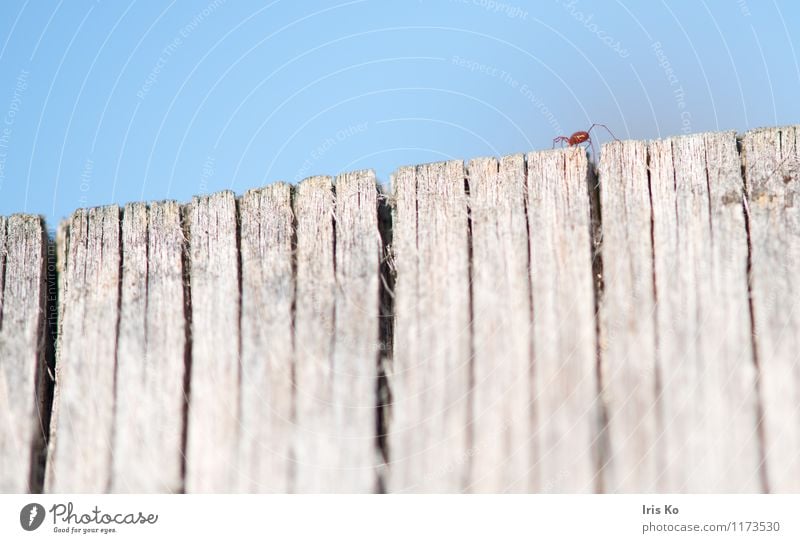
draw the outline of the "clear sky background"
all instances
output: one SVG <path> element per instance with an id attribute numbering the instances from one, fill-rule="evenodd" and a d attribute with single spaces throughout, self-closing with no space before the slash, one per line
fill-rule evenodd
<path id="1" fill-rule="evenodd" d="M 789 0 L 576 1 L 466 0 L 237 1 L 233 0 L 2 0 L 0 15 L 0 214 L 23 212 L 43 214 L 52 228 L 76 208 L 137 200 L 189 200 L 192 195 L 227 189 L 240 193 L 279 180 L 294 182 L 310 176 L 373 167 L 382 183 L 401 165 L 551 148 L 553 137 L 605 122 L 620 139 L 664 137 L 684 133 L 800 123 L 800 2 Z"/>

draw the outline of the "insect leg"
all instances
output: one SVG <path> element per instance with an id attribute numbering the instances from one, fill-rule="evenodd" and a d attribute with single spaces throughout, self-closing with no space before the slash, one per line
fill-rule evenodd
<path id="1" fill-rule="evenodd" d="M 595 123 L 587 130 L 587 133 L 591 131 L 593 128 L 597 127 L 601 127 L 605 129 L 611 136 L 614 140 L 619 141 L 619 140 L 607 126 L 603 124 Z"/>

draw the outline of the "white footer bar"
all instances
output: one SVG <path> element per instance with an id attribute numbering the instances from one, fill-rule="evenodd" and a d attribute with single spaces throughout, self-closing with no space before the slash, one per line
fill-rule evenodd
<path id="1" fill-rule="evenodd" d="M 710 541 L 800 541 L 797 512 L 800 508 L 800 496 L 794 495 L 643 495 L 295 495 L 180 495 L 0 495 L 0 541 L 67 541 L 100 540 L 111 542 L 141 541 L 250 540 L 255 536 L 262 541 L 336 541 L 382 543 L 416 543 L 424 541 L 493 542 L 575 541 Z"/>

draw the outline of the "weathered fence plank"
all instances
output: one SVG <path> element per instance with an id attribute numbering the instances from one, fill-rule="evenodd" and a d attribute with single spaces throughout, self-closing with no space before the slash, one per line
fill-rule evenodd
<path id="1" fill-rule="evenodd" d="M 336 477 L 332 490 L 340 491 L 369 492 L 377 489 L 377 465 L 378 461 L 376 432 L 377 410 L 377 374 L 379 359 L 382 353 L 379 336 L 381 239 L 377 222 L 378 194 L 374 172 L 366 170 L 340 175 L 336 178 L 335 241 L 336 294 L 333 360 L 333 399 L 334 421 L 333 434 L 338 444 L 335 461 Z"/>
<path id="2" fill-rule="evenodd" d="M 295 340 L 296 425 L 294 441 L 296 460 L 296 488 L 297 492 L 330 491 L 336 476 L 331 459 L 336 457 L 337 442 L 334 433 L 333 373 L 332 360 L 335 323 L 335 306 L 336 288 L 334 242 L 334 222 L 335 204 L 332 178 L 320 176 L 304 180 L 298 187 L 294 207 L 297 223 L 297 238 Z"/>
<path id="3" fill-rule="evenodd" d="M 800 167 L 797 127 L 753 131 L 744 136 L 739 152 L 734 133 L 702 134 L 653 142 L 614 142 L 604 147 L 597 181 L 581 148 L 471 161 L 468 168 L 456 161 L 402 168 L 393 175 L 393 220 L 381 239 L 375 174 L 365 171 L 306 180 L 295 189 L 283 183 L 245 193 L 238 205 L 231 192 L 196 198 L 185 208 L 171 202 L 80 210 L 59 227 L 56 243 L 58 287 L 55 382 L 44 488 L 51 492 L 323 492 L 588 492 L 747 492 L 800 490 L 800 413 L 798 409 L 800 333 L 800 217 L 795 204 Z M 38 490 L 46 423 L 47 315 L 47 238 L 39 217 L 0 218 L 0 462 L 0 491 Z M 392 326 L 382 313 L 393 302 Z"/>
<path id="4" fill-rule="evenodd" d="M 754 341 L 760 373 L 766 477 L 768 489 L 775 492 L 800 492 L 800 252 L 800 156 L 798 126 L 756 130 L 745 134 L 742 143 L 743 161 L 746 181 L 751 251 L 751 286 L 754 323 Z"/>
<path id="5" fill-rule="evenodd" d="M 186 490 L 190 492 L 225 492 L 234 487 L 236 478 L 239 427 L 240 337 L 240 304 L 237 220 L 236 203 L 232 192 L 224 192 L 212 195 L 194 198 L 188 209 L 191 301 L 191 377 L 190 381 L 186 454 Z"/>
<path id="6" fill-rule="evenodd" d="M 120 267 L 120 210 L 116 205 L 74 212 L 66 231 L 65 260 L 58 263 L 62 280 L 60 294 L 62 299 L 56 365 L 56 379 L 45 485 L 48 492 L 107 492 L 110 484 L 113 430 L 115 364 L 119 315 Z"/>
<path id="7" fill-rule="evenodd" d="M 390 459 L 387 489 L 393 492 L 454 492 L 464 490 L 468 482 L 470 453 L 469 432 L 471 373 L 471 355 L 468 215 L 463 162 L 452 161 L 402 169 L 393 176 L 393 189 L 396 202 L 393 238 L 396 264 L 394 357 L 387 376 L 392 395 L 391 418 L 387 439 Z"/>
<path id="8" fill-rule="evenodd" d="M 239 441 L 238 490 L 244 492 L 287 492 L 291 490 L 291 478 L 294 468 L 291 449 L 293 432 L 293 351 L 292 310 L 295 287 L 292 262 L 293 218 L 290 185 L 280 183 L 261 189 L 247 191 L 240 202 L 242 286 L 241 331 L 242 335 L 241 426 Z"/>
<path id="9" fill-rule="evenodd" d="M 651 237 L 651 211 L 648 176 L 647 145 L 643 142 L 630 141 L 609 143 L 603 147 L 599 170 L 600 205 L 602 212 L 602 295 L 599 308 L 602 395 L 608 418 L 605 443 L 608 449 L 602 465 L 602 489 L 611 492 L 655 492 L 660 474 L 659 456 L 658 377 L 656 362 L 655 289 L 653 282 L 653 261 Z"/>
<path id="10" fill-rule="evenodd" d="M 530 271 L 533 312 L 533 393 L 535 462 L 531 471 L 533 492 L 593 492 L 596 486 L 597 444 L 600 416 L 597 398 L 596 329 L 594 314 L 594 290 L 592 276 L 592 250 L 588 160 L 584 151 L 574 148 L 564 151 L 531 153 L 527 156 L 528 170 L 528 196 L 527 205 L 530 236 Z"/>
<path id="11" fill-rule="evenodd" d="M 182 490 L 184 377 L 186 323 L 184 314 L 183 249 L 184 242 L 179 205 L 173 201 L 149 204 L 128 204 L 123 210 L 122 229 L 123 261 L 119 332 L 117 348 L 116 407 L 114 427 L 112 490 L 116 492 L 176 492 Z"/>
<path id="12" fill-rule="evenodd" d="M 330 177 L 318 177 L 303 181 L 298 188 L 295 209 L 297 221 L 297 300 L 295 322 L 296 392 L 296 490 L 302 492 L 371 492 L 377 488 L 376 394 L 377 367 L 380 350 L 379 335 L 380 237 L 377 224 L 377 188 L 373 172 L 363 171 L 339 176 L 334 183 Z"/>
<path id="13" fill-rule="evenodd" d="M 710 135 L 697 135 L 652 142 L 649 146 L 653 217 L 654 268 L 657 305 L 658 362 L 661 374 L 662 438 L 660 444 L 663 461 L 659 486 L 661 491 L 757 491 L 760 485 L 755 376 L 751 347 L 747 290 L 747 236 L 741 204 L 742 184 L 733 133 Z"/>
<path id="14" fill-rule="evenodd" d="M 530 470 L 533 463 L 533 434 L 531 326 L 531 308 L 529 266 L 529 251 L 526 210 L 526 168 L 524 155 L 514 155 L 498 160 L 492 158 L 471 160 L 468 165 L 472 238 L 473 339 L 474 350 L 473 433 L 475 437 L 471 447 L 471 469 L 469 490 L 476 492 L 524 492 L 530 489 Z"/>
<path id="15" fill-rule="evenodd" d="M 45 268 L 47 241 L 41 218 L 37 216 L 14 215 L 7 219 L 0 217 L 0 414 L 0 493 L 19 493 L 35 491 L 31 484 L 38 466 L 39 452 L 44 445 L 43 383 L 47 375 L 44 356 L 45 330 Z"/>

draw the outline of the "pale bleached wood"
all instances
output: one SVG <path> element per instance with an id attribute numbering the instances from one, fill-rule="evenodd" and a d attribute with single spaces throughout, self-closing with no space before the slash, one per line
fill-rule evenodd
<path id="1" fill-rule="evenodd" d="M 499 161 L 493 158 L 472 160 L 468 164 L 472 242 L 473 335 L 474 355 L 473 426 L 474 441 L 471 446 L 472 457 L 469 490 L 475 492 L 524 492 L 530 490 L 529 471 L 533 463 L 532 449 L 533 421 L 531 378 L 532 370 L 530 280 L 528 270 L 528 242 L 526 212 L 526 168 L 524 155 L 513 155 Z"/>
<path id="2" fill-rule="evenodd" d="M 603 146 L 599 170 L 600 205 L 602 212 L 602 296 L 599 307 L 602 396 L 608 419 L 605 442 L 607 449 L 601 470 L 603 490 L 609 492 L 656 492 L 660 473 L 659 454 L 658 370 L 656 356 L 655 295 L 651 230 L 651 214 L 646 143 L 635 141 L 609 143 Z"/>
<path id="3" fill-rule="evenodd" d="M 207 196 L 193 198 L 188 210 L 190 260 L 191 316 L 191 367 L 186 454 L 186 492 L 227 492 L 234 487 L 237 476 L 237 452 L 240 420 L 239 405 L 240 360 L 240 301 L 236 203 L 232 192 L 227 191 Z"/>
<path id="4" fill-rule="evenodd" d="M 33 471 L 39 469 L 36 461 L 44 443 L 44 423 L 46 417 L 43 411 L 42 381 L 46 376 L 44 344 L 45 340 L 45 264 L 47 244 L 45 231 L 40 216 L 14 215 L 7 219 L 0 218 L 0 493 L 21 493 L 37 491 L 31 485 Z"/>
<path id="5" fill-rule="evenodd" d="M 393 177 L 393 187 L 396 204 L 394 227 L 394 247 L 397 272 L 395 291 L 395 325 L 394 358 L 387 374 L 393 400 L 387 439 L 389 459 L 388 490 L 394 492 L 455 492 L 464 490 L 468 485 L 470 450 L 471 351 L 468 217 L 464 165 L 459 160 L 400 169 Z"/>
<path id="6" fill-rule="evenodd" d="M 760 372 L 766 476 L 768 490 L 775 492 L 800 492 L 800 189 L 800 144 L 797 126 L 779 128 L 761 129 L 746 133 L 742 142 L 742 149 L 746 179 L 750 234 L 752 270 L 751 286 L 756 348 Z"/>
<path id="7" fill-rule="evenodd" d="M 393 402 L 387 411 L 387 491 L 797 491 L 800 487 L 799 333 L 800 219 L 796 213 L 798 169 L 797 127 L 751 131 L 742 142 L 749 202 L 750 255 L 739 158 L 733 133 L 705 134 L 652 143 L 616 142 L 605 148 L 600 174 L 603 227 L 601 299 L 594 300 L 589 186 L 585 153 L 580 148 L 530 154 L 526 177 L 521 157 L 473 160 L 467 193 L 463 163 L 453 162 L 402 168 L 394 175 L 393 265 L 396 270 L 395 303 L 393 358 L 385 364 Z M 78 212 L 58 230 L 59 307 L 55 393 L 45 489 L 56 492 L 124 490 L 255 491 L 371 491 L 382 488 L 376 474 L 379 335 L 379 255 L 374 176 L 358 173 L 303 182 L 292 211 L 290 189 L 283 185 L 249 193 L 242 199 L 241 238 L 237 237 L 236 203 L 231 192 L 197 199 L 185 208 L 190 239 L 188 270 L 182 268 L 180 210 L 176 204 L 129 205 L 121 223 L 117 206 Z M 35 439 L 36 371 L 47 342 L 29 332 L 43 322 L 43 296 L 21 295 L 41 283 L 46 244 L 27 228 L 39 220 L 0 219 L 0 402 L 7 417 L 0 432 L 0 485 L 28 490 Z M 180 479 L 184 357 L 186 334 L 182 278 L 191 277 L 191 380 L 186 481 Z M 10 366 L 11 348 L 38 353 L 32 365 Z M 296 273 L 292 263 L 292 236 L 297 237 Z M 21 460 L 5 463 L 8 449 Z"/>
<path id="8" fill-rule="evenodd" d="M 59 262 L 59 272 L 62 276 L 59 346 L 56 361 L 56 378 L 45 486 L 47 491 L 56 493 L 75 492 L 107 492 L 110 483 L 114 401 L 114 383 L 117 330 L 119 317 L 120 263 L 120 212 L 117 206 L 75 211 L 66 231 L 65 259 Z"/>
<path id="9" fill-rule="evenodd" d="M 247 191 L 240 201 L 241 231 L 242 299 L 241 331 L 242 335 L 241 428 L 239 443 L 238 490 L 244 492 L 287 492 L 291 490 L 291 476 L 295 467 L 292 459 L 291 444 L 294 429 L 292 367 L 293 362 L 292 329 L 292 307 L 294 299 L 294 283 L 292 257 L 293 219 L 290 185 L 279 183 L 265 188 Z"/>
<path id="10" fill-rule="evenodd" d="M 182 446 L 184 393 L 185 324 L 183 281 L 183 235 L 179 205 L 173 201 L 147 205 L 140 203 L 126 205 L 123 212 L 122 229 L 123 266 L 119 333 L 117 351 L 116 404 L 114 431 L 112 492 L 179 492 L 183 486 L 182 472 L 183 458 Z"/>
<path id="11" fill-rule="evenodd" d="M 662 438 L 660 444 L 663 461 L 658 489 L 667 492 L 753 492 L 761 490 L 755 370 L 751 346 L 747 284 L 747 236 L 741 203 L 742 183 L 734 133 L 709 133 L 652 142 L 649 146 L 653 219 L 654 264 L 657 306 L 658 361 L 661 377 Z"/>
<path id="12" fill-rule="evenodd" d="M 338 445 L 335 460 L 335 490 L 339 492 L 371 492 L 377 489 L 377 470 L 378 460 L 376 435 L 377 403 L 377 372 L 380 353 L 380 264 L 382 245 L 378 224 L 377 186 L 374 171 L 365 170 L 339 175 L 335 182 L 335 256 L 336 288 L 332 367 L 333 365 L 334 434 Z"/>
<path id="13" fill-rule="evenodd" d="M 376 417 L 377 365 L 379 350 L 379 323 L 380 237 L 377 225 L 377 194 L 374 173 L 364 171 L 338 176 L 334 187 L 329 176 L 306 179 L 298 187 L 295 208 L 297 224 L 297 295 L 295 325 L 296 387 L 296 490 L 300 492 L 367 492 L 375 490 L 377 483 Z"/>
<path id="14" fill-rule="evenodd" d="M 532 490 L 544 492 L 593 492 L 597 485 L 596 473 L 599 426 L 599 403 L 597 399 L 596 337 L 594 313 L 594 290 L 592 280 L 592 251 L 588 164 L 585 151 L 577 148 L 528 154 L 528 218 L 530 234 L 531 286 L 533 309 L 533 359 L 534 463 L 530 470 Z"/>
<path id="15" fill-rule="evenodd" d="M 296 422 L 294 444 L 296 467 L 295 490 L 299 492 L 313 492 L 334 491 L 337 479 L 332 459 L 337 458 L 337 437 L 335 432 L 332 358 L 335 324 L 335 308 L 336 288 L 334 242 L 334 211 L 335 207 L 332 178 L 320 176 L 306 179 L 298 186 L 294 205 L 297 237 L 295 339 Z"/>

